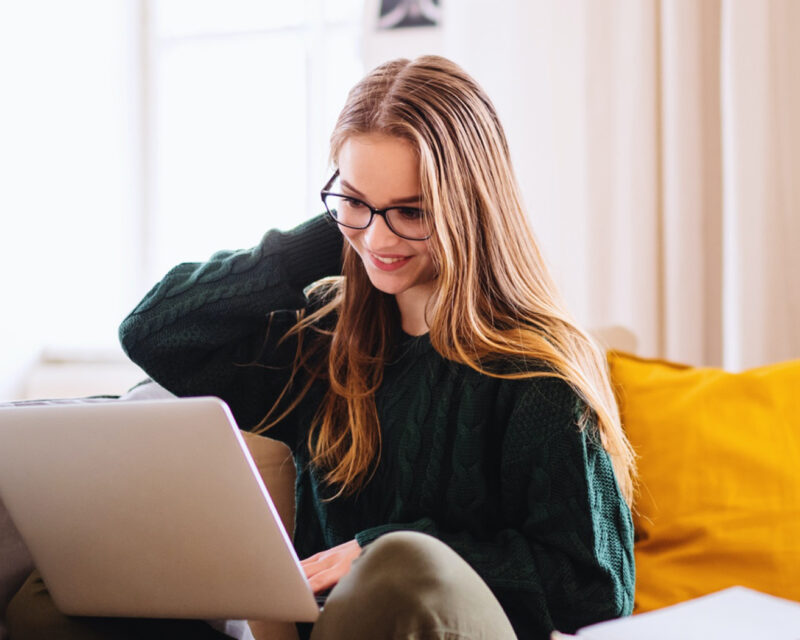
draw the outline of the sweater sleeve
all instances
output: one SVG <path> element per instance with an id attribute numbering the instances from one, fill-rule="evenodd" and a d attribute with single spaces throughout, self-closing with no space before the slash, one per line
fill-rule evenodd
<path id="1" fill-rule="evenodd" d="M 501 481 L 503 497 L 502 522 L 489 537 L 475 532 L 455 530 L 429 516 L 411 523 L 382 525 L 355 535 L 362 547 L 385 533 L 398 530 L 414 530 L 433 535 L 450 546 L 475 569 L 501 602 L 519 638 L 548 638 L 553 628 L 566 633 L 598 621 L 630 614 L 633 606 L 634 569 L 633 550 L 633 526 L 629 510 L 618 489 L 610 459 L 593 435 L 591 425 L 582 431 L 577 427 L 578 408 L 582 406 L 566 383 L 552 379 L 544 385 L 534 384 L 514 409 L 502 445 Z M 552 426 L 542 430 L 542 422 Z"/>
<path id="2" fill-rule="evenodd" d="M 144 298 L 122 323 L 119 332 L 121 344 L 127 355 L 158 383 L 179 396 L 215 395 L 227 402 L 242 429 L 249 429 L 259 422 L 271 407 L 287 380 L 294 352 L 290 345 L 277 346 L 277 341 L 296 320 L 296 311 L 307 306 L 303 288 L 322 277 L 341 274 L 342 235 L 324 216 L 318 216 L 288 232 L 268 231 L 258 245 L 248 250 L 217 252 L 205 263 L 184 263 L 173 268 Z M 275 312 L 267 332 L 269 315 Z M 256 361 L 258 366 L 242 366 Z"/>

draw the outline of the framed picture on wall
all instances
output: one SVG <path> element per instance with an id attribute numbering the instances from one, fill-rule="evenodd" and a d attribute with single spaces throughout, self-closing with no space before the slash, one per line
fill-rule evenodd
<path id="1" fill-rule="evenodd" d="M 389 30 L 422 27 L 435 27 L 440 25 L 441 17 L 440 0 L 380 0 L 377 29 Z"/>

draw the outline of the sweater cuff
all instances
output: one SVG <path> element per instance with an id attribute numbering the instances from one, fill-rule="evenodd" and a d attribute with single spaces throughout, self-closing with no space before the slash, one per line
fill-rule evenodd
<path id="1" fill-rule="evenodd" d="M 285 262 L 286 273 L 290 285 L 302 289 L 321 278 L 341 274 L 343 238 L 336 225 L 323 213 L 285 233 L 282 250 Z"/>

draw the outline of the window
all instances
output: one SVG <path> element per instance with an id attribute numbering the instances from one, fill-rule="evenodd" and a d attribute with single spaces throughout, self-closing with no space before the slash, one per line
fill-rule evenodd
<path id="1" fill-rule="evenodd" d="M 118 363 L 125 360 L 117 341 L 117 324 L 169 267 L 183 260 L 205 260 L 215 249 L 251 247 L 269 227 L 287 228 L 323 209 L 317 194 L 327 177 L 328 137 L 349 88 L 364 73 L 360 53 L 362 0 L 75 0 L 69 3 L 45 0 L 34 3 L 12 3 L 0 22 L 0 46 L 8 63 L 2 82 L 0 163 L 7 178 L 0 192 L 0 209 L 9 232 L 0 238 L 4 292 L 10 311 L 3 317 L 0 399 L 123 391 L 92 374 L 79 389 L 62 384 L 78 375 L 59 371 L 52 380 L 50 363 Z M 47 368 L 47 386 L 35 385 Z"/>
<path id="2" fill-rule="evenodd" d="M 303 2 L 264 2 L 260 0 L 150 0 L 144 15 L 147 47 L 145 86 L 148 98 L 146 172 L 148 194 L 143 231 L 143 278 L 151 284 L 177 261 L 206 259 L 215 249 L 247 247 L 257 242 L 265 230 L 273 227 L 288 228 L 322 210 L 317 193 L 327 176 L 328 138 L 348 90 L 364 72 L 359 55 L 360 1 L 310 0 Z"/>

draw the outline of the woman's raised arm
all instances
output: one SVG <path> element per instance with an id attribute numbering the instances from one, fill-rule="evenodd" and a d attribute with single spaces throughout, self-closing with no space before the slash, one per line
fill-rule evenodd
<path id="1" fill-rule="evenodd" d="M 258 245 L 248 250 L 217 252 L 206 262 L 180 264 L 172 269 L 144 298 L 122 323 L 119 330 L 121 344 L 127 355 L 158 383 L 179 396 L 217 395 L 228 403 L 242 428 L 249 428 L 264 416 L 285 383 L 294 349 L 274 346 L 278 338 L 295 323 L 295 310 L 304 308 L 308 302 L 302 289 L 320 278 L 341 273 L 342 236 L 324 216 L 319 216 L 287 232 L 269 231 Z M 285 311 L 273 317 L 269 343 L 265 342 L 269 313 Z M 255 360 L 272 368 L 240 366 Z"/>

